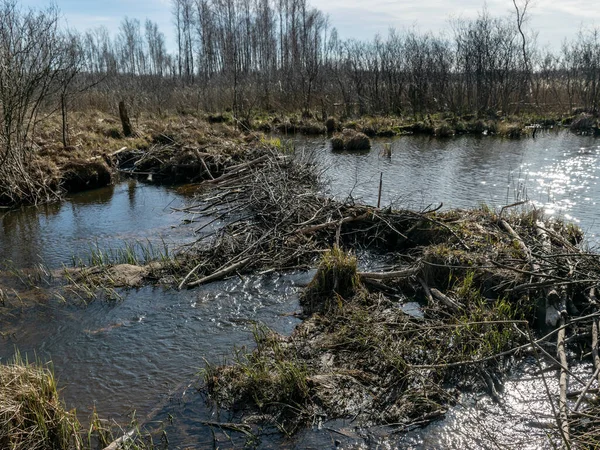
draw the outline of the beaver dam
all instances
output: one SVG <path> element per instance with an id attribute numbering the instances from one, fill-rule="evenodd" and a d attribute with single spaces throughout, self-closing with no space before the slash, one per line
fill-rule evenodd
<path id="1" fill-rule="evenodd" d="M 203 371 L 201 390 L 220 407 L 236 412 L 237 422 L 210 422 L 211 426 L 257 437 L 265 424 L 274 425 L 288 434 L 335 419 L 345 419 L 358 426 L 389 426 L 397 433 L 404 433 L 442 418 L 463 392 L 484 393 L 501 405 L 505 375 L 526 358 L 533 359 L 541 380 L 557 379 L 559 391 L 545 390 L 552 410 L 538 425 L 546 429 L 551 443 L 567 446 L 597 446 L 600 415 L 596 399 L 600 377 L 597 289 L 600 278 L 599 255 L 584 250 L 582 230 L 571 224 L 545 218 L 541 212 L 520 202 L 495 210 L 487 208 L 445 211 L 433 206 L 417 211 L 385 209 L 334 200 L 319 193 L 317 171 L 313 165 L 264 145 L 234 160 L 221 158 L 218 174 L 211 156 L 191 152 L 187 162 L 206 171 L 194 203 L 180 209 L 202 224 L 195 228 L 196 239 L 171 259 L 145 265 L 135 272 L 135 284 L 160 282 L 186 290 L 229 276 L 287 271 L 317 267 L 315 276 L 301 294 L 302 321 L 288 337 L 259 324 L 254 327 L 255 349 L 234 351 L 229 364 L 208 364 Z M 120 282 L 119 272 L 132 273 L 130 265 L 78 270 L 74 276 L 92 286 Z M 362 271 L 357 260 L 368 253 L 386 264 L 377 270 Z M 152 154 L 154 161 L 167 161 L 169 149 Z M 146 163 L 146 173 L 162 167 Z"/>
<path id="2" fill-rule="evenodd" d="M 325 445 L 333 439 L 349 445 L 378 442 L 423 444 L 422 436 L 461 418 L 459 413 L 470 397 L 487 399 L 498 417 L 506 416 L 516 373 L 526 372 L 519 380 L 533 380 L 535 392 L 524 397 L 519 421 L 538 434 L 532 448 L 549 446 L 597 446 L 599 378 L 597 289 L 600 271 L 598 255 L 588 250 L 578 226 L 544 216 L 540 210 L 523 201 L 497 208 L 445 210 L 438 204 L 417 209 L 377 208 L 355 202 L 350 196 L 341 202 L 323 193 L 319 166 L 286 148 L 279 140 L 251 135 L 245 141 L 222 140 L 220 146 L 180 146 L 174 138 L 144 150 L 122 150 L 111 155 L 113 169 L 153 181 L 194 181 L 183 190 L 195 196 L 181 203 L 169 194 L 158 209 L 172 211 L 172 222 L 158 218 L 155 225 L 186 243 L 176 252 L 161 253 L 129 246 L 114 252 L 97 246 L 88 259 L 79 259 L 73 269 L 52 271 L 50 295 L 68 302 L 52 310 L 18 305 L 29 302 L 22 291 L 3 291 L 3 305 L 20 324 L 49 315 L 63 335 L 41 340 L 56 355 L 58 341 L 72 340 L 73 349 L 54 359 L 60 382 L 67 382 L 68 403 L 78 405 L 78 394 L 98 405 L 98 413 L 121 414 L 124 408 L 140 410 L 138 444 L 149 441 L 142 435 L 152 432 L 154 441 L 166 444 L 163 429 L 174 448 L 200 442 L 222 446 Z M 130 215 L 150 221 L 160 197 L 142 198 L 131 181 L 113 194 L 140 210 Z M 27 335 L 10 322 L 2 331 L 7 344 L 29 342 Z M 39 284 L 49 276 L 33 268 L 17 274 Z M 474 424 L 484 430 L 476 444 L 485 447 L 498 443 L 485 430 L 487 423 Z M 79 365 L 84 369 L 89 386 L 73 390 Z M 166 400 L 155 398 L 169 379 L 174 378 Z M 184 217 L 185 224 L 172 231 L 169 226 Z M 169 405 L 172 398 L 182 405 L 183 412 Z M 33 296 L 41 296 L 39 288 L 28 287 Z M 534 395 L 542 406 L 530 409 Z M 251 329 L 254 343 L 244 337 Z M 132 395 L 121 395 L 125 385 Z M 114 347 L 118 355 L 106 354 Z"/>

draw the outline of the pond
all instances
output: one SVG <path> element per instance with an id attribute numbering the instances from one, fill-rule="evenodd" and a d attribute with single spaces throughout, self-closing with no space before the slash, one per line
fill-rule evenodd
<path id="1" fill-rule="evenodd" d="M 95 407 L 99 414 L 125 424 L 135 414 L 140 422 L 151 424 L 173 418 L 173 424 L 168 426 L 169 448 L 200 448 L 213 446 L 213 433 L 203 422 L 222 420 L 193 389 L 194 379 L 206 361 L 219 364 L 237 348 L 251 345 L 254 324 L 260 322 L 286 335 L 300 322 L 291 314 L 299 310 L 298 292 L 311 278 L 312 273 L 268 274 L 229 279 L 184 292 L 156 286 L 123 291 L 121 301 L 63 301 L 52 296 L 51 282 L 48 291 L 23 286 L 14 270 L 5 269 L 0 275 L 3 290 L 15 289 L 22 299 L 0 307 L 0 357 L 4 362 L 17 350 L 31 358 L 52 362 L 68 407 L 76 407 L 83 420 Z M 594 138 L 549 132 L 534 139 L 511 140 L 468 137 L 441 140 L 424 137 L 401 137 L 391 141 L 377 140 L 369 153 L 332 153 L 325 139 L 294 138 L 296 152 L 316 161 L 328 180 L 325 190 L 340 199 L 351 198 L 377 204 L 380 173 L 383 179 L 382 205 L 421 208 L 443 202 L 445 208 L 472 208 L 484 203 L 496 207 L 527 198 L 545 212 L 580 224 L 594 246 L 600 234 L 597 209 L 600 146 Z M 58 269 L 88 255 L 91 248 L 116 249 L 135 241 L 172 251 L 189 241 L 200 224 L 179 210 L 190 200 L 169 188 L 128 180 L 111 187 L 70 196 L 65 203 L 1 213 L 0 250 L 6 266 L 27 270 L 41 266 Z M 519 423 L 514 440 L 535 436 L 542 440 L 528 443 L 530 448 L 543 448 L 545 432 L 538 424 L 523 426 L 522 399 L 534 406 L 533 396 L 541 387 L 528 379 L 529 366 L 524 365 L 506 385 L 511 394 L 506 407 L 515 412 L 482 433 L 481 423 L 498 418 L 504 410 L 487 399 L 468 397 L 445 420 L 401 436 L 386 428 L 356 429 L 351 422 L 338 421 L 300 433 L 291 440 L 275 433 L 262 438 L 262 447 L 327 447 L 375 444 L 419 448 L 460 448 L 476 445 L 495 429 L 494 439 L 507 438 L 501 430 Z M 379 155 L 386 142 L 391 142 L 392 158 Z M 547 408 L 542 399 L 536 399 L 535 410 Z M 221 446 L 241 445 L 239 441 L 220 441 Z"/>
<path id="2" fill-rule="evenodd" d="M 447 139 L 437 139 L 426 136 L 408 136 L 391 139 L 374 139 L 372 150 L 365 152 L 332 152 L 328 141 L 322 138 L 297 138 L 293 140 L 297 152 L 314 159 L 319 166 L 324 168 L 324 176 L 329 180 L 328 191 L 342 201 L 349 197 L 373 205 L 377 205 L 380 175 L 382 175 L 381 206 L 391 205 L 398 207 L 422 208 L 443 203 L 445 208 L 471 208 L 483 205 L 498 207 L 528 199 L 535 207 L 543 209 L 547 215 L 555 216 L 579 224 L 594 244 L 600 233 L 600 225 L 596 201 L 600 198 L 600 143 L 592 136 L 577 136 L 566 132 L 546 131 L 535 138 L 511 139 L 465 136 Z M 391 145 L 391 158 L 383 156 L 385 144 Z"/>

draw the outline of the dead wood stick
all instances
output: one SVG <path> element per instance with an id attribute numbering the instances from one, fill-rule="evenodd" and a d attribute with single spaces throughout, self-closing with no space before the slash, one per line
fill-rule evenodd
<path id="1" fill-rule="evenodd" d="M 232 177 L 251 167 L 261 163 L 268 159 L 270 155 L 264 155 L 251 161 L 227 168 L 227 172 L 219 177 L 214 179 L 205 181 L 205 183 L 211 184 L 215 183 L 219 183 L 224 180 Z"/>
<path id="2" fill-rule="evenodd" d="M 242 433 L 247 434 L 251 433 L 251 428 L 249 425 L 245 424 L 230 423 L 220 422 L 205 421 L 201 421 L 202 424 L 207 426 L 216 427 L 223 429 L 227 429 L 231 431 L 241 432 Z"/>
<path id="3" fill-rule="evenodd" d="M 525 255 L 533 270 L 536 271 L 538 270 L 538 266 L 534 267 L 532 260 L 531 252 L 529 248 L 525 243 L 517 232 L 512 228 L 510 224 L 503 219 L 500 219 L 499 222 L 500 226 L 511 235 Z"/>
<path id="4" fill-rule="evenodd" d="M 494 266 L 509 270 L 526 275 L 534 276 L 542 278 L 549 278 L 561 281 L 572 281 L 562 277 L 556 276 L 556 275 L 529 271 L 516 268 L 516 267 L 500 263 L 496 261 L 490 261 Z"/>
<path id="5" fill-rule="evenodd" d="M 546 229 L 544 227 L 544 223 L 540 221 L 536 221 L 536 233 L 542 244 L 543 250 L 547 253 L 551 253 L 552 244 Z"/>
<path id="6" fill-rule="evenodd" d="M 540 345 L 539 341 L 532 341 L 529 334 L 525 333 L 521 330 L 514 324 L 514 328 L 521 334 L 525 337 L 529 339 L 532 345 L 534 346 L 544 355 L 555 365 L 562 370 L 566 371 L 570 375 L 576 380 L 583 385 L 583 380 L 582 380 L 569 370 L 568 365 L 563 365 L 563 363 L 559 361 L 549 353 Z M 566 326 L 561 329 L 565 330 Z"/>
<path id="7" fill-rule="evenodd" d="M 136 431 L 134 428 L 126 433 L 122 436 L 112 442 L 102 450 L 116 450 L 120 448 L 122 444 L 123 444 L 129 440 L 133 437 Z"/>
<path id="8" fill-rule="evenodd" d="M 244 266 L 249 262 L 251 258 L 246 258 L 236 263 L 217 271 L 212 274 L 195 281 L 187 284 L 188 288 L 194 287 L 207 282 L 216 280 L 221 278 L 231 273 Z"/>
<path id="9" fill-rule="evenodd" d="M 355 217 L 351 216 L 345 217 L 339 220 L 328 222 L 297 230 L 296 234 L 307 234 L 315 232 L 323 229 L 336 227 L 341 225 L 345 223 L 356 221 L 364 219 L 368 217 L 370 213 L 369 212 Z"/>
<path id="10" fill-rule="evenodd" d="M 409 238 L 409 237 L 412 233 L 414 231 L 419 227 L 423 225 L 425 221 L 423 220 L 419 220 L 413 225 L 403 234 L 399 232 L 398 233 L 403 238 L 397 243 L 401 244 L 410 239 Z"/>
<path id="11" fill-rule="evenodd" d="M 108 156 L 111 157 L 115 156 L 129 149 L 127 148 L 129 147 L 123 147 L 111 153 L 110 152 Z"/>
<path id="12" fill-rule="evenodd" d="M 412 276 L 418 273 L 419 267 L 414 267 L 412 268 L 397 271 L 383 272 L 358 272 L 359 277 L 369 279 L 384 280 L 388 279 L 401 278 L 407 278 Z"/>
<path id="13" fill-rule="evenodd" d="M 440 301 L 445 305 L 451 309 L 455 311 L 459 311 L 461 309 L 460 305 L 459 305 L 447 296 L 438 290 L 434 288 L 430 288 L 430 291 L 433 296 L 434 297 Z"/>
<path id="14" fill-rule="evenodd" d="M 424 214 L 419 213 L 415 212 L 410 212 L 413 214 L 418 216 L 425 220 L 429 221 L 440 226 L 444 228 L 452 234 L 467 251 L 471 250 L 469 246 L 464 242 L 452 228 L 442 222 L 432 218 Z"/>
<path id="15" fill-rule="evenodd" d="M 559 408 L 561 433 L 565 442 L 564 443 L 567 448 L 571 448 L 569 432 L 567 396 L 568 384 L 568 370 L 564 370 L 568 365 L 565 350 L 565 340 L 566 328 L 564 327 L 565 323 L 565 318 L 561 316 L 560 323 L 561 328 L 557 335 L 557 352 L 561 363 L 561 367 L 559 381 L 560 390 L 559 401 Z"/>
<path id="16" fill-rule="evenodd" d="M 593 318 L 592 327 L 592 352 L 593 362 L 596 370 L 600 369 L 600 358 L 598 350 L 598 320 Z M 600 386 L 600 374 L 597 379 Z"/>
<path id="17" fill-rule="evenodd" d="M 596 279 L 582 279 L 584 280 L 560 281 L 546 281 L 534 283 L 527 283 L 516 286 L 513 288 L 507 290 L 510 292 L 518 292 L 529 289 L 534 288 L 546 287 L 551 286 L 555 287 L 558 286 L 566 286 L 579 284 L 596 283 L 600 280 Z"/>
<path id="18" fill-rule="evenodd" d="M 550 229 L 546 228 L 544 224 L 540 222 L 536 222 L 536 227 L 537 227 L 545 232 L 561 243 L 563 245 L 570 250 L 575 251 L 575 253 L 581 253 L 577 247 L 572 244 L 565 239 L 565 238 L 554 231 Z"/>
<path id="19" fill-rule="evenodd" d="M 520 201 L 507 205 L 503 206 L 501 209 L 499 217 L 501 218 L 505 209 L 506 209 L 522 205 L 529 202 L 528 200 L 523 200 L 525 201 Z"/>
<path id="20" fill-rule="evenodd" d="M 201 162 L 206 172 L 212 181 L 214 178 L 205 161 L 203 157 L 198 156 L 198 158 Z"/>
<path id="21" fill-rule="evenodd" d="M 456 367 L 475 364 L 490 361 L 503 356 L 511 355 L 519 351 L 529 348 L 533 344 L 527 343 L 505 351 L 479 359 L 459 361 L 450 363 L 419 365 L 410 365 L 410 368 L 415 369 L 434 369 Z M 576 322 L 586 320 L 600 316 L 600 312 L 596 312 L 588 315 L 571 319 L 570 323 L 560 326 L 533 342 L 538 343 L 542 342 L 560 331 Z"/>
<path id="22" fill-rule="evenodd" d="M 575 410 L 576 412 L 579 407 L 585 396 L 589 390 L 592 384 L 597 378 L 600 373 L 600 368 L 596 368 L 595 372 L 594 373 L 587 383 L 584 388 L 581 392 L 573 408 L 574 412 Z"/>
<path id="23" fill-rule="evenodd" d="M 186 283 L 189 278 L 205 263 L 200 263 L 191 269 L 178 286 L 178 289 L 181 290 Z"/>
<path id="24" fill-rule="evenodd" d="M 426 283 L 422 278 L 419 278 L 418 280 L 422 286 L 424 291 L 425 296 L 428 301 L 429 304 L 431 305 L 433 302 L 433 297 L 430 290 L 429 286 Z"/>
<path id="25" fill-rule="evenodd" d="M 374 213 L 373 216 L 377 218 L 383 222 L 393 231 L 399 235 L 402 239 L 401 243 L 407 241 L 408 239 L 408 232 L 407 235 L 406 235 L 401 232 L 394 227 L 390 222 L 379 215 Z M 413 229 L 411 228 L 412 229 L 408 231 L 410 231 Z"/>

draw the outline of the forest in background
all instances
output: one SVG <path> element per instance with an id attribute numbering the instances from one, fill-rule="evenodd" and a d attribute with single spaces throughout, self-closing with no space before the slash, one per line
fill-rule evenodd
<path id="1" fill-rule="evenodd" d="M 562 48 L 551 51 L 537 47 L 534 30 L 528 28 L 529 1 L 514 3 L 514 14 L 493 18 L 484 8 L 476 19 L 454 19 L 449 35 L 422 33 L 417 30 L 390 30 L 387 36 L 376 36 L 370 41 L 342 40 L 327 16 L 304 0 L 172 0 L 172 11 L 176 50 L 168 52 L 164 35 L 154 22 L 125 17 L 115 37 L 102 27 L 79 34 L 69 34 L 81 87 L 93 85 L 85 100 L 79 97 L 79 107 L 114 108 L 114 96 L 127 97 L 129 103 L 147 111 L 160 112 L 169 109 L 200 111 L 230 110 L 241 116 L 252 110 L 285 112 L 298 111 L 322 115 L 408 115 L 417 119 L 428 113 L 448 112 L 458 115 L 473 114 L 479 116 L 532 112 L 537 114 L 569 113 L 575 108 L 596 114 L 600 95 L 600 41 L 597 29 L 582 30 L 577 36 L 566 37 Z"/>
<path id="2" fill-rule="evenodd" d="M 463 132 L 496 132 L 497 126 L 489 123 L 510 116 L 526 117 L 522 125 L 511 127 L 506 121 L 500 134 L 518 137 L 524 124 L 543 125 L 585 111 L 583 129 L 595 131 L 600 95 L 600 39 L 598 29 L 582 30 L 553 52 L 537 46 L 535 32 L 528 27 L 529 0 L 513 0 L 514 14 L 493 18 L 484 8 L 476 19 L 455 19 L 449 34 L 390 29 L 388 36 L 376 36 L 371 40 L 340 39 L 327 16 L 304 0 L 172 0 L 171 8 L 176 44 L 174 51 L 168 50 L 164 34 L 153 21 L 124 17 L 114 37 L 104 27 L 82 32 L 66 29 L 56 4 L 40 9 L 26 9 L 16 0 L 0 0 L 0 204 L 36 203 L 57 199 L 56 173 L 47 173 L 47 165 L 31 163 L 48 145 L 35 137 L 50 116 L 62 137 L 52 137 L 66 149 L 77 145 L 71 135 L 80 121 L 73 113 L 95 111 L 114 115 L 120 103 L 136 121 L 142 116 L 162 120 L 174 114 L 207 118 L 211 121 L 231 121 L 245 130 L 323 132 L 337 130 L 359 118 L 392 118 L 402 121 L 401 125 L 359 128 L 382 136 L 424 131 L 441 137 Z M 299 115 L 308 120 L 299 129 Z"/>
<path id="3" fill-rule="evenodd" d="M 229 109 L 240 115 L 252 110 L 287 112 L 292 111 L 315 112 L 321 115 L 409 115 L 418 118 L 427 113 L 444 112 L 482 116 L 525 112 L 546 113 L 564 113 L 576 108 L 594 113 L 598 110 L 600 73 L 600 42 L 597 29 L 583 30 L 576 36 L 566 37 L 562 48 L 551 51 L 537 47 L 534 30 L 528 28 L 529 3 L 515 3 L 515 13 L 502 17 L 492 17 L 484 8 L 476 19 L 455 19 L 448 35 L 390 29 L 388 36 L 376 36 L 370 41 L 342 40 L 327 16 L 304 0 L 173 0 L 171 6 L 176 47 L 173 53 L 168 51 L 164 35 L 154 21 L 125 17 L 114 37 L 105 28 L 98 28 L 81 33 L 59 29 L 54 32 L 68 35 L 68 52 L 77 75 L 68 91 L 76 93 L 87 87 L 85 97 L 77 95 L 76 107 L 114 108 L 115 96 L 124 97 L 143 110 L 161 113 L 169 109 L 200 111 L 221 111 Z M 3 55 L 10 51 L 14 41 L 2 32 L 0 45 Z M 59 21 L 59 10 L 51 8 L 43 12 Z M 3 2 L 5 8 L 18 8 L 18 4 L 12 0 Z"/>

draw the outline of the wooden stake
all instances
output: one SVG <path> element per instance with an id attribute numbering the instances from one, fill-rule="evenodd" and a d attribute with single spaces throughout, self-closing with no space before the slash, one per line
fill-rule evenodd
<path id="1" fill-rule="evenodd" d="M 378 197 L 377 207 L 379 210 L 380 206 L 382 190 L 382 178 L 383 174 L 381 171 L 380 176 L 379 188 Z"/>
<path id="2" fill-rule="evenodd" d="M 120 101 L 118 107 L 119 105 L 119 114 L 122 126 L 124 136 L 127 137 L 131 136 L 133 132 L 131 124 L 124 101 Z"/>

